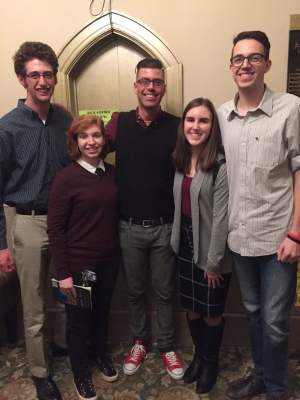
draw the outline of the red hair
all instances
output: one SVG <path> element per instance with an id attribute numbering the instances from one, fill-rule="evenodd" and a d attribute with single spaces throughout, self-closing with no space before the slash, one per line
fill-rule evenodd
<path id="1" fill-rule="evenodd" d="M 67 133 L 67 153 L 72 160 L 77 160 L 81 157 L 81 153 L 79 149 L 77 140 L 79 134 L 83 133 L 93 125 L 97 125 L 105 139 L 105 143 L 102 151 L 100 155 L 101 159 L 105 159 L 105 158 L 109 151 L 109 146 L 108 141 L 105 135 L 104 124 L 102 119 L 94 115 L 86 114 L 74 119 Z"/>

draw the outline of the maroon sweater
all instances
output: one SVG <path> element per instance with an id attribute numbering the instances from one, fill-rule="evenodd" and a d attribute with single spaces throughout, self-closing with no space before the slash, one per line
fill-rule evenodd
<path id="1" fill-rule="evenodd" d="M 58 275 L 58 279 L 62 280 L 71 276 L 71 272 L 105 266 L 119 261 L 119 243 L 117 227 L 117 216 L 116 212 L 117 202 L 117 191 L 115 181 L 115 169 L 112 165 L 105 163 L 105 171 L 99 176 L 92 174 L 76 162 L 73 162 L 57 174 L 53 183 L 49 201 L 48 218 L 48 230 L 50 249 Z"/>

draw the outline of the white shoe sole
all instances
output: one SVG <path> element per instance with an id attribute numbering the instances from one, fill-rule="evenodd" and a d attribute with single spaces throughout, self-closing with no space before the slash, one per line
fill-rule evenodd
<path id="1" fill-rule="evenodd" d="M 184 376 L 184 372 L 180 375 L 176 375 L 171 372 L 168 368 L 166 368 L 167 372 L 168 372 L 169 376 L 175 380 L 181 380 L 183 377 Z"/>
<path id="2" fill-rule="evenodd" d="M 102 373 L 101 374 L 103 379 L 108 382 L 113 382 L 117 380 L 119 376 L 117 371 L 116 375 L 112 376 L 108 376 Z"/>
<path id="3" fill-rule="evenodd" d="M 136 373 L 140 367 L 141 366 L 141 362 L 134 370 L 127 370 L 125 367 L 125 363 L 123 366 L 123 370 L 124 374 L 130 376 Z"/>

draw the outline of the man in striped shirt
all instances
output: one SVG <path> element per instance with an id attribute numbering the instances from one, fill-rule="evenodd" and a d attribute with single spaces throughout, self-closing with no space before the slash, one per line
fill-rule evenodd
<path id="1" fill-rule="evenodd" d="M 261 393 L 267 392 L 267 400 L 282 399 L 286 388 L 288 357 L 289 315 L 295 294 L 297 260 L 300 255 L 300 99 L 292 95 L 272 92 L 264 83 L 264 75 L 272 68 L 269 56 L 270 44 L 266 34 L 260 31 L 252 31 L 239 33 L 233 41 L 234 45 L 230 61 L 230 72 L 239 89 L 233 100 L 224 104 L 219 108 L 218 113 L 226 155 L 229 185 L 229 229 L 228 244 L 232 252 L 236 267 L 250 330 L 250 337 L 254 368 L 250 376 L 235 384 L 226 391 L 226 398 L 232 400 L 249 399 Z"/>

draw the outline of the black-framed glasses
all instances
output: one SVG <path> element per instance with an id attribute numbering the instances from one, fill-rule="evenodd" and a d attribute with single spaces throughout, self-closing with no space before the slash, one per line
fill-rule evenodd
<path id="1" fill-rule="evenodd" d="M 151 80 L 147 78 L 143 78 L 136 81 L 136 82 L 140 84 L 140 85 L 144 87 L 148 87 L 152 81 L 154 87 L 160 87 L 164 85 L 166 83 L 161 79 L 155 79 Z"/>
<path id="2" fill-rule="evenodd" d="M 231 58 L 230 61 L 232 66 L 237 67 L 243 65 L 245 59 L 247 59 L 250 64 L 253 65 L 261 64 L 263 57 L 265 60 L 266 56 L 260 53 L 253 53 L 247 56 L 248 57 L 241 55 L 237 55 Z"/>
<path id="3" fill-rule="evenodd" d="M 41 73 L 33 72 L 26 75 L 26 77 L 33 80 L 39 80 L 41 76 L 46 80 L 48 81 L 53 80 L 54 76 L 53 72 L 47 72 Z"/>

